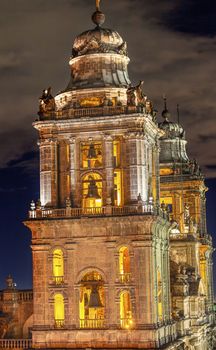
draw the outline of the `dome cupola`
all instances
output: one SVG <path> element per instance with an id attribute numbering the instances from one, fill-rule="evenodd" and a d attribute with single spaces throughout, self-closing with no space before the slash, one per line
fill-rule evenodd
<path id="1" fill-rule="evenodd" d="M 185 139 L 185 132 L 183 128 L 179 123 L 175 123 L 170 121 L 171 115 L 167 108 L 167 102 L 165 97 L 164 99 L 164 109 L 162 113 L 162 117 L 165 118 L 163 122 L 159 123 L 159 128 L 163 131 L 163 135 L 160 138 L 160 163 L 181 163 L 188 162 L 188 157 L 186 151 L 186 146 L 187 142 Z"/>
<path id="2" fill-rule="evenodd" d="M 101 28 L 105 20 L 105 15 L 100 10 L 99 1 L 96 1 L 96 10 L 92 16 L 92 20 L 96 27 L 90 30 L 85 31 L 76 37 L 72 49 L 72 56 L 70 60 L 71 74 L 71 80 L 66 90 L 71 91 L 79 89 L 100 88 L 108 87 L 115 88 L 127 88 L 130 83 L 127 68 L 129 61 L 127 54 L 127 45 L 117 31 L 111 29 Z"/>

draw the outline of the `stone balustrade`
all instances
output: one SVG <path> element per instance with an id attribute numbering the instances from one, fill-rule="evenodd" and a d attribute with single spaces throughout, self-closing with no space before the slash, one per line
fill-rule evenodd
<path id="1" fill-rule="evenodd" d="M 0 349 L 30 349 L 32 345 L 32 341 L 28 339 L 0 339 Z"/>
<path id="2" fill-rule="evenodd" d="M 80 328 L 83 329 L 101 329 L 105 328 L 105 320 L 103 319 L 80 319 Z"/>
<path id="3" fill-rule="evenodd" d="M 138 106 L 103 106 L 99 107 L 95 107 L 77 108 L 70 108 L 58 111 L 54 111 L 46 112 L 42 114 L 39 114 L 40 120 L 70 119 L 77 118 L 87 117 L 102 116 L 108 116 L 126 114 L 143 113 L 144 111 L 144 107 Z"/>
<path id="4" fill-rule="evenodd" d="M 18 294 L 18 300 L 21 301 L 25 301 L 23 302 L 28 301 L 32 301 L 33 299 L 33 291 L 20 291 Z"/>
<path id="5" fill-rule="evenodd" d="M 165 215 L 151 204 L 143 204 L 139 205 L 135 205 L 119 207 L 111 206 L 102 207 L 86 208 L 73 208 L 51 209 L 37 209 L 29 211 L 29 219 L 65 218 L 78 218 L 82 217 L 113 216 L 138 215 L 157 215 L 162 214 L 163 217 Z"/>

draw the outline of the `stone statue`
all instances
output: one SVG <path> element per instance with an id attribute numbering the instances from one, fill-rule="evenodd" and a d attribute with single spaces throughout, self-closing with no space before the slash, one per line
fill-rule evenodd
<path id="1" fill-rule="evenodd" d="M 66 208 L 71 208 L 71 199 L 68 197 L 67 197 L 65 202 L 66 204 Z"/>
<path id="2" fill-rule="evenodd" d="M 51 93 L 51 87 L 47 88 L 49 89 L 44 89 L 42 95 L 39 100 L 39 113 L 42 113 L 52 111 L 55 109 L 55 99 L 53 97 Z"/>
<path id="3" fill-rule="evenodd" d="M 130 106 L 136 106 L 136 97 L 135 90 L 136 92 L 136 87 L 132 87 L 132 85 L 130 84 L 127 90 L 127 105 Z"/>
<path id="4" fill-rule="evenodd" d="M 146 100 L 145 106 L 146 108 L 146 112 L 149 114 L 153 114 L 153 106 L 151 101 L 150 100 Z"/>
<path id="5" fill-rule="evenodd" d="M 140 81 L 140 82 L 135 88 L 137 100 L 137 104 L 140 105 L 144 106 L 146 101 L 146 97 L 143 93 L 142 87 L 144 83 L 144 81 Z"/>
<path id="6" fill-rule="evenodd" d="M 185 204 L 184 209 L 184 223 L 187 225 L 189 225 L 190 221 L 190 208 L 188 204 Z"/>
<path id="7" fill-rule="evenodd" d="M 130 106 L 134 106 L 136 105 L 146 107 L 146 105 L 147 101 L 149 101 L 150 103 L 148 106 L 149 112 L 151 109 L 151 113 L 153 111 L 152 106 L 150 101 L 148 100 L 146 95 L 144 95 L 142 88 L 144 81 L 140 81 L 138 85 L 137 86 L 133 86 L 130 84 L 128 89 L 127 92 L 127 105 Z"/>

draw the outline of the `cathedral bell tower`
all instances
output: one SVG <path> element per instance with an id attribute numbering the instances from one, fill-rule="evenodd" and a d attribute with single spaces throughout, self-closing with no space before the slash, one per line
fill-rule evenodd
<path id="1" fill-rule="evenodd" d="M 171 226 L 159 205 L 159 139 L 161 132 L 155 121 L 155 114 L 151 102 L 142 92 L 142 81 L 136 86 L 131 86 L 127 69 L 129 61 L 126 43 L 116 31 L 104 28 L 105 15 L 101 12 L 98 1 L 92 19 L 96 27 L 77 36 L 73 45 L 70 63 L 71 77 L 66 89 L 53 98 L 51 88 L 43 91 L 40 101 L 39 118 L 33 125 L 39 134 L 40 164 L 40 199 L 36 204 L 32 202 L 29 218 L 25 223 L 32 231 L 33 277 L 34 307 L 32 339 L 34 348 L 48 349 L 71 348 L 158 348 L 176 339 L 175 330 L 171 320 L 169 266 L 169 233 Z"/>

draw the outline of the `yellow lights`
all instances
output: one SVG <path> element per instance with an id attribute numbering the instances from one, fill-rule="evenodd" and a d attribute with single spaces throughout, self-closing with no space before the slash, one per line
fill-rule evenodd
<path id="1" fill-rule="evenodd" d="M 122 204 L 122 170 L 119 169 L 119 168 L 121 164 L 120 149 L 120 141 L 117 140 L 113 142 L 113 155 L 114 169 L 115 167 L 114 174 L 114 204 L 117 206 L 121 206 Z"/>
<path id="2" fill-rule="evenodd" d="M 162 168 L 164 169 L 160 169 L 160 174 L 161 176 L 172 175 L 173 173 L 173 169 L 169 168 Z"/>
<path id="3" fill-rule="evenodd" d="M 63 282 L 64 276 L 64 260 L 63 253 L 61 249 L 55 249 L 53 253 L 53 273 L 54 281 L 56 284 L 60 284 Z"/>
<path id="4" fill-rule="evenodd" d="M 114 173 L 114 204 L 117 206 L 121 206 L 122 202 L 122 174 L 120 170 L 115 170 Z"/>
<path id="5" fill-rule="evenodd" d="M 129 329 L 133 327 L 134 324 L 132 316 L 132 308 L 130 294 L 128 291 L 123 291 L 120 295 L 120 321 L 121 327 L 125 329 Z"/>
<path id="6" fill-rule="evenodd" d="M 128 248 L 123 246 L 119 250 L 119 270 L 120 276 L 123 276 L 127 274 L 130 274 L 130 259 L 129 250 Z"/>
<path id="7" fill-rule="evenodd" d="M 104 290 L 104 283 L 102 277 L 99 273 L 94 271 L 85 275 L 81 281 L 80 294 L 79 312 L 80 320 L 80 324 L 81 328 L 99 328 L 103 326 L 104 316 L 104 305 L 105 301 Z"/>
<path id="8" fill-rule="evenodd" d="M 55 323 L 57 327 L 62 327 L 64 324 L 65 315 L 64 310 L 64 299 L 63 295 L 59 293 L 60 294 L 55 294 L 54 299 L 54 315 Z"/>
<path id="9" fill-rule="evenodd" d="M 90 143 L 81 144 L 81 167 L 84 168 L 88 168 L 90 169 L 102 167 L 102 147 L 101 143 L 92 142 Z"/>
<path id="10" fill-rule="evenodd" d="M 102 177 L 97 173 L 92 172 L 84 176 L 82 183 L 82 190 L 83 188 L 82 194 L 83 192 L 82 199 L 82 204 L 84 208 L 94 208 L 101 207 L 102 205 Z"/>
<path id="11" fill-rule="evenodd" d="M 114 164 L 114 168 L 118 168 L 120 165 L 120 141 L 114 141 L 113 144 L 113 152 Z"/>
<path id="12" fill-rule="evenodd" d="M 157 270 L 157 291 L 158 307 L 158 318 L 161 322 L 163 313 L 162 294 L 163 292 L 162 285 L 161 274 L 159 270 Z"/>
<path id="13" fill-rule="evenodd" d="M 83 107 L 97 107 L 101 106 L 103 102 L 102 98 L 96 97 L 89 97 L 87 98 L 82 99 L 78 102 L 80 102 L 80 106 Z"/>

